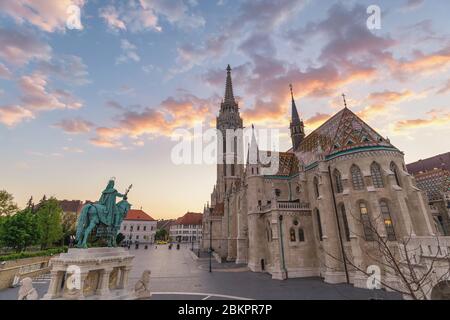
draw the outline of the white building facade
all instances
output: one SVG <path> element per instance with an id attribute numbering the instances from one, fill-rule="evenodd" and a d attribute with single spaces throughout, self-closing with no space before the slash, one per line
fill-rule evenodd
<path id="1" fill-rule="evenodd" d="M 191 213 L 187 212 L 183 217 L 178 218 L 174 224 L 170 226 L 170 236 L 173 242 L 190 243 L 199 243 L 202 238 L 202 219 L 203 215 L 200 213 Z"/>
<path id="2" fill-rule="evenodd" d="M 133 243 L 151 244 L 155 242 L 155 236 L 157 229 L 157 221 L 145 212 L 141 210 L 130 210 L 122 223 L 120 232 L 125 236 L 125 240 L 130 241 Z"/>

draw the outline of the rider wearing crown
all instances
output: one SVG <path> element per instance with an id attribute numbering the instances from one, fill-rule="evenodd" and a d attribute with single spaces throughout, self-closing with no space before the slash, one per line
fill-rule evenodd
<path id="1" fill-rule="evenodd" d="M 117 214 L 116 199 L 116 197 L 124 198 L 126 201 L 126 195 L 120 194 L 114 187 L 115 183 L 115 179 L 114 177 L 109 180 L 109 181 L 105 190 L 103 191 L 98 203 L 105 206 L 106 208 L 106 213 L 110 215 L 110 217 L 114 218 Z"/>

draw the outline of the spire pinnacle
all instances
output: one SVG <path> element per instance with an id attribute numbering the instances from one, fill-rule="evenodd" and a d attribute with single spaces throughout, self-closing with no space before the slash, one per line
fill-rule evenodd
<path id="1" fill-rule="evenodd" d="M 344 94 L 342 94 L 343 99 L 344 103 L 344 107 L 347 108 L 346 95 Z"/>
<path id="2" fill-rule="evenodd" d="M 292 102 L 292 114 L 291 121 L 293 122 L 297 120 L 299 121 L 299 117 L 295 101 L 294 99 L 293 88 L 292 84 L 289 85 L 290 89 Z"/>
<path id="3" fill-rule="evenodd" d="M 235 98 L 234 98 L 232 82 L 231 75 L 231 68 L 229 64 L 226 69 L 227 71 L 226 85 L 224 101 L 226 103 L 235 103 Z"/>

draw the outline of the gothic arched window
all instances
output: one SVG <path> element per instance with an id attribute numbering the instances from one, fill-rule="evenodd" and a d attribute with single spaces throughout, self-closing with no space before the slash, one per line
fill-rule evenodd
<path id="1" fill-rule="evenodd" d="M 381 171 L 381 168 L 379 164 L 375 162 L 373 162 L 371 166 L 371 174 L 373 185 L 376 188 L 382 188 L 384 187 L 383 178 Z"/>
<path id="2" fill-rule="evenodd" d="M 391 162 L 390 166 L 390 170 L 393 172 L 397 185 L 401 187 L 400 178 L 398 169 L 397 165 L 393 162 Z"/>
<path id="3" fill-rule="evenodd" d="M 343 224 L 344 232 L 344 234 L 346 241 L 350 241 L 350 234 L 347 217 L 346 213 L 345 206 L 344 204 L 341 204 L 340 208 L 340 212 Z"/>
<path id="4" fill-rule="evenodd" d="M 356 190 L 360 190 L 364 189 L 364 182 L 360 168 L 356 165 L 352 165 L 351 169 L 351 173 L 353 188 Z"/>
<path id="5" fill-rule="evenodd" d="M 341 174 L 339 170 L 335 169 L 333 174 L 335 183 L 335 188 L 337 193 L 342 193 L 343 191 L 343 187 Z"/>
<path id="6" fill-rule="evenodd" d="M 323 234 L 321 222 L 320 213 L 318 209 L 316 209 L 316 216 L 318 227 L 319 236 L 319 240 L 322 241 L 323 239 Z"/>
<path id="7" fill-rule="evenodd" d="M 318 178 L 316 177 L 314 177 L 313 184 L 314 188 L 314 192 L 317 199 L 320 195 L 319 190 L 319 185 Z"/>
<path id="8" fill-rule="evenodd" d="M 387 235 L 388 240 L 391 241 L 395 241 L 396 239 L 395 233 L 391 216 L 388 204 L 385 200 L 381 200 L 383 201 L 380 201 L 380 208 L 385 227 Z"/>
<path id="9" fill-rule="evenodd" d="M 304 242 L 305 240 L 304 232 L 303 228 L 299 228 L 298 230 L 299 240 L 300 242 Z"/>
<path id="10" fill-rule="evenodd" d="M 290 230 L 290 240 L 291 242 L 295 242 L 296 240 L 296 235 L 295 230 L 296 229 L 292 228 Z"/>
<path id="11" fill-rule="evenodd" d="M 366 203 L 361 201 L 359 204 L 360 213 L 361 221 L 366 241 L 373 241 L 374 239 L 373 235 L 373 231 Z"/>

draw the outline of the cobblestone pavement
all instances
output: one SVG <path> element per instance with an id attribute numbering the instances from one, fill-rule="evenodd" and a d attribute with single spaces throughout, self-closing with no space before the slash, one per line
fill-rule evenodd
<path id="1" fill-rule="evenodd" d="M 135 256 L 130 277 L 130 288 L 139 279 L 143 271 L 147 269 L 151 270 L 151 289 L 153 293 L 152 300 L 173 300 L 184 299 L 188 300 L 217 299 L 263 299 L 274 300 L 319 299 L 401 299 L 400 295 L 377 290 L 377 292 L 368 290 L 355 288 L 350 285 L 343 284 L 333 285 L 324 283 L 320 278 L 289 279 L 284 281 L 274 280 L 267 274 L 249 272 L 245 265 L 236 265 L 231 263 L 219 264 L 214 260 L 212 264 L 213 273 L 209 272 L 209 259 L 205 257 L 195 260 L 187 245 L 183 246 L 178 250 L 159 245 L 151 247 L 147 250 L 142 249 L 129 251 Z M 33 281 L 35 287 L 41 297 L 46 293 L 49 282 L 48 274 Z M 13 288 L 0 291 L 0 300 L 16 299 L 18 288 Z"/>

